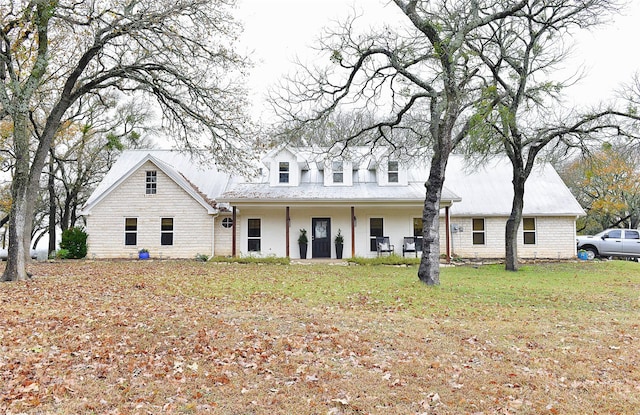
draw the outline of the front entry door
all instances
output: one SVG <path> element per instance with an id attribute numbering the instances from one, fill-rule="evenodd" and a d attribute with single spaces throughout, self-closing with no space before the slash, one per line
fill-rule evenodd
<path id="1" fill-rule="evenodd" d="M 312 258 L 331 258 L 331 222 L 329 218 L 312 218 Z"/>

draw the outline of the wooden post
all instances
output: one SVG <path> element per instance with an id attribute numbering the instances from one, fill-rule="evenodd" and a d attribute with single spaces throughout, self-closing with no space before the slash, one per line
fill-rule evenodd
<path id="1" fill-rule="evenodd" d="M 234 205 L 232 208 L 232 257 L 236 258 L 236 232 L 237 226 L 236 228 L 237 214 L 236 208 Z"/>
<path id="2" fill-rule="evenodd" d="M 285 217 L 286 237 L 286 257 L 289 258 L 290 256 L 290 208 L 288 205 L 286 208 Z"/>
<path id="3" fill-rule="evenodd" d="M 353 205 L 351 208 L 351 258 L 355 258 L 355 220 L 356 222 L 355 213 L 355 208 Z"/>
<path id="4" fill-rule="evenodd" d="M 446 232 L 445 230 L 446 238 L 446 253 L 447 263 L 451 263 L 451 245 L 450 241 L 451 235 L 450 236 L 451 231 L 450 226 L 450 215 L 449 211 L 450 207 L 446 205 L 445 210 L 445 220 Z"/>

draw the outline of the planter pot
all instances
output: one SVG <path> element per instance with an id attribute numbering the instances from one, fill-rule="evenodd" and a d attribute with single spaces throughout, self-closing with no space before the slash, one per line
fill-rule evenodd
<path id="1" fill-rule="evenodd" d="M 139 255 L 139 259 L 143 260 L 144 259 L 149 259 L 150 255 L 149 252 L 140 252 Z"/>
<path id="2" fill-rule="evenodd" d="M 299 244 L 300 254 L 300 258 L 302 259 L 306 259 L 307 253 L 307 244 Z"/>
<path id="3" fill-rule="evenodd" d="M 336 252 L 336 258 L 338 259 L 342 259 L 343 253 L 343 244 L 335 244 Z"/>

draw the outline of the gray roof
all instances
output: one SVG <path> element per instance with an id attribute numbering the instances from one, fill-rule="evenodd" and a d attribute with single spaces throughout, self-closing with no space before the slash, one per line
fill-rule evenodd
<path id="1" fill-rule="evenodd" d="M 445 185 L 453 189 L 461 196 L 462 200 L 451 207 L 451 215 L 464 216 L 480 215 L 491 216 L 506 216 L 510 214 L 513 196 L 512 177 L 512 166 L 507 157 L 496 158 L 479 167 L 470 167 L 463 157 L 454 155 L 450 157 L 447 167 Z M 539 216 L 584 216 L 585 212 L 552 166 L 548 163 L 537 163 L 525 185 L 525 192 L 523 214 Z"/>
<path id="2" fill-rule="evenodd" d="M 375 183 L 355 183 L 351 186 L 325 186 L 321 183 L 303 183 L 298 186 L 271 186 L 267 183 L 236 183 L 231 185 L 228 190 L 222 194 L 219 200 L 231 203 L 242 202 L 307 202 L 345 202 L 352 201 L 360 203 L 380 203 L 391 202 L 396 203 L 407 202 L 411 203 L 422 202 L 425 196 L 424 182 L 413 182 L 406 186 L 379 186 Z M 448 189 L 443 189 L 442 201 L 446 202 L 459 201 L 459 197 Z"/>
<path id="3" fill-rule="evenodd" d="M 149 161 L 153 163 L 205 207 L 211 211 L 215 204 L 213 201 L 220 195 L 227 185 L 229 179 L 229 175 L 218 171 L 214 166 L 205 166 L 200 164 L 188 154 L 170 150 L 126 150 L 121 155 L 86 202 L 82 214 L 87 214 L 93 206 L 101 200 L 145 163 Z"/>

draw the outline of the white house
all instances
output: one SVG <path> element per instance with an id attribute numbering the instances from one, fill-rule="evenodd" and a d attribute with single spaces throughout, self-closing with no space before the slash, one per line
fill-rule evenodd
<path id="1" fill-rule="evenodd" d="M 428 168 L 415 166 L 389 156 L 382 150 L 358 149 L 339 155 L 315 152 L 310 149 L 281 147 L 264 155 L 261 175 L 250 180 L 227 176 L 213 169 L 201 171 L 184 155 L 169 151 L 126 151 L 91 197 L 84 209 L 89 237 L 89 254 L 98 257 L 124 257 L 133 255 L 140 248 L 148 248 L 154 256 L 176 257 L 192 257 L 198 253 L 210 255 L 244 255 L 301 257 L 297 241 L 301 229 L 307 230 L 309 241 L 307 258 L 334 258 L 339 254 L 333 242 L 339 231 L 344 239 L 343 257 L 378 255 L 376 237 L 387 236 L 396 253 L 402 255 L 404 237 L 416 237 L 419 244 L 422 231 L 422 212 Z M 467 168 L 462 157 L 454 156 L 449 160 L 441 203 L 441 248 L 444 255 L 486 258 L 504 257 L 505 224 L 511 208 L 511 167 L 508 160 L 498 160 L 480 168 Z M 523 219 L 518 240 L 520 257 L 570 258 L 575 256 L 575 219 L 585 213 L 552 167 L 547 164 L 539 164 L 527 182 Z"/>

